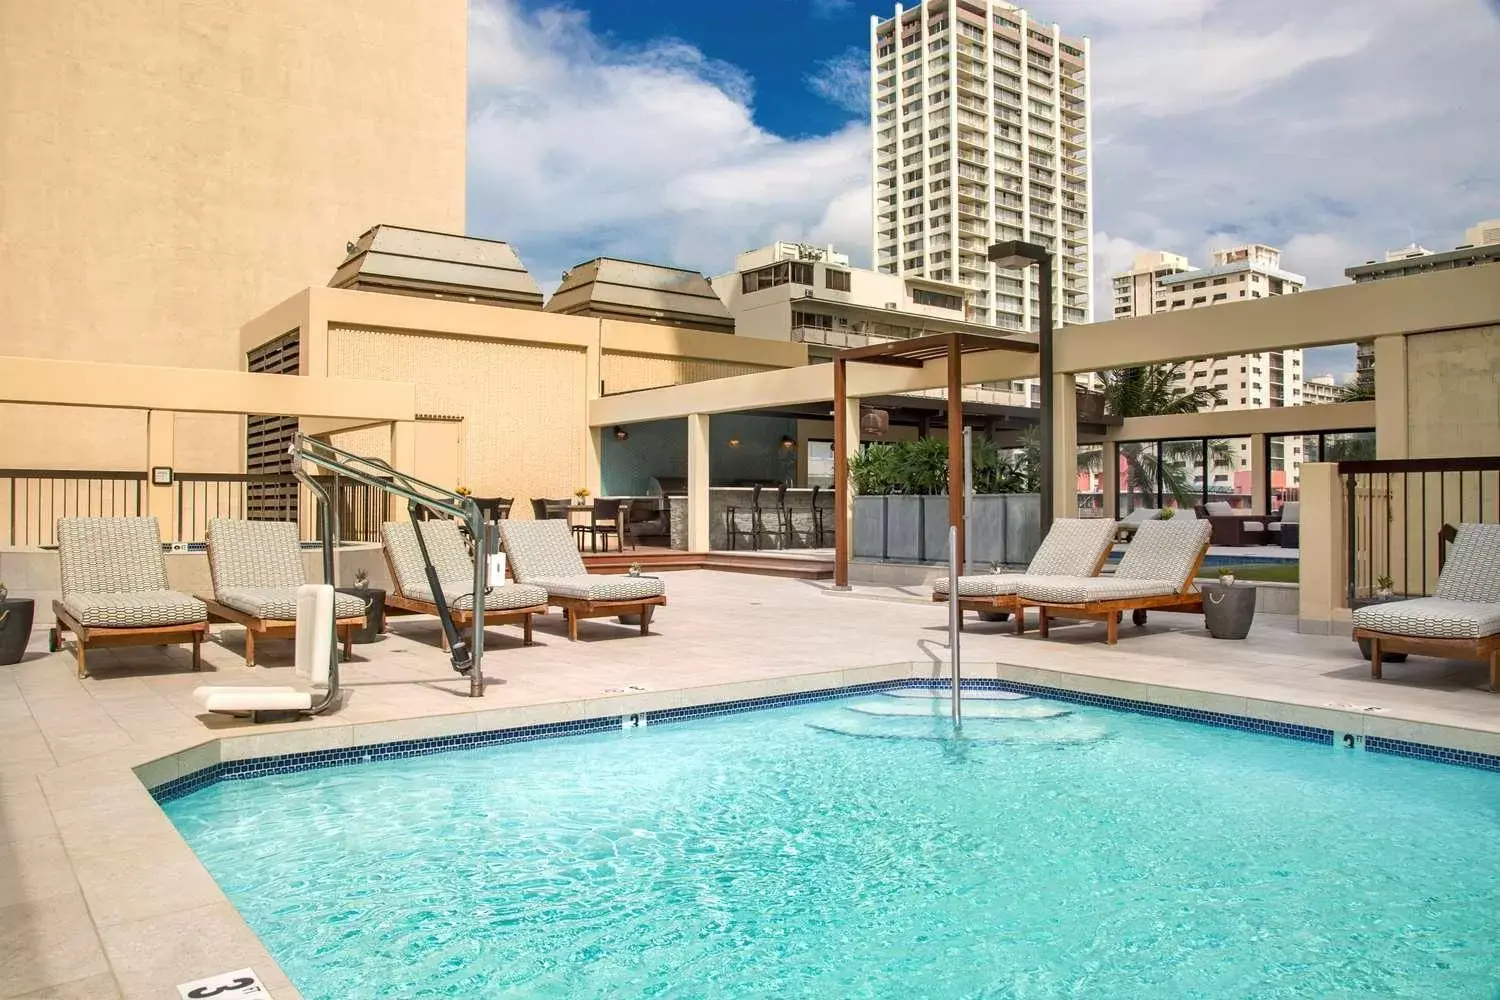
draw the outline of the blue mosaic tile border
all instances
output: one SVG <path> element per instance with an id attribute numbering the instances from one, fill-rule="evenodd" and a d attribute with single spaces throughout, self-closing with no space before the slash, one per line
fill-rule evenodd
<path id="1" fill-rule="evenodd" d="M 1366 751 L 1421 759 L 1500 772 L 1500 755 L 1452 749 L 1376 736 L 1366 736 L 1364 743 Z"/>
<path id="2" fill-rule="evenodd" d="M 617 730 L 621 727 L 618 714 L 606 717 L 497 730 L 221 762 L 157 786 L 150 791 L 158 803 L 166 803 L 218 782 L 481 747 Z M 1000 690 L 1080 704 L 1332 746 L 1336 734 L 1330 729 L 1293 724 L 997 679 L 965 679 L 964 690 Z M 898 678 L 887 681 L 738 700 L 693 707 L 654 710 L 645 713 L 648 726 L 799 705 L 902 688 L 948 691 L 947 681 L 918 678 Z M 1500 771 L 1500 757 L 1369 736 L 1364 743 L 1367 750 Z"/>

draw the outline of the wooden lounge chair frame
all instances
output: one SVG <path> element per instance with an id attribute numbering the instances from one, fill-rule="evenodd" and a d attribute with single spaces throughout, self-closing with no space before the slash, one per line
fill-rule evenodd
<path id="1" fill-rule="evenodd" d="M 438 612 L 436 602 L 405 596 L 401 591 L 400 580 L 390 556 L 389 547 L 383 546 L 382 551 L 392 582 L 392 591 L 385 599 L 388 616 L 394 608 L 399 613 L 419 614 L 437 616 Z M 522 628 L 524 646 L 533 646 L 533 615 L 547 613 L 548 607 L 545 603 L 516 609 L 484 610 L 481 630 L 492 625 L 519 624 Z M 447 611 L 456 627 L 472 627 L 475 613 L 450 606 Z M 440 628 L 440 649 L 445 652 L 450 650 L 446 632 Z"/>
<path id="2" fill-rule="evenodd" d="M 665 594 L 647 598 L 637 598 L 614 601 L 596 601 L 549 594 L 549 603 L 563 610 L 566 620 L 569 641 L 578 641 L 578 623 L 581 619 L 607 617 L 628 614 L 638 614 L 640 618 L 639 631 L 642 636 L 648 635 L 650 622 L 655 607 L 667 605 Z"/>
<path id="3" fill-rule="evenodd" d="M 75 636 L 77 671 L 77 678 L 87 677 L 86 650 L 91 647 L 95 648 L 188 643 L 192 644 L 192 670 L 201 671 L 201 641 L 210 628 L 207 621 L 174 625 L 119 628 L 83 626 L 71 615 L 59 599 L 52 602 L 56 622 L 49 634 L 49 651 L 61 649 L 64 632 L 72 632 Z"/>
<path id="4" fill-rule="evenodd" d="M 207 606 L 210 621 L 230 622 L 245 627 L 245 660 L 247 666 L 255 666 L 257 635 L 260 641 L 291 639 L 295 638 L 296 624 L 294 620 L 261 619 L 244 611 L 225 604 L 209 596 L 194 595 Z M 335 628 L 342 641 L 342 654 L 345 661 L 352 659 L 352 644 L 354 631 L 365 626 L 366 618 L 362 615 L 357 617 L 348 617 L 335 620 Z"/>
<path id="5" fill-rule="evenodd" d="M 1024 616 L 1021 609 L 1017 605 L 1018 597 L 1015 593 L 990 597 L 960 597 L 958 603 L 961 611 L 971 611 L 982 614 L 998 614 L 1011 616 L 1014 620 L 1014 634 L 1024 634 Z M 1098 577 L 1112 552 L 1112 546 L 1105 546 L 1088 576 Z M 932 599 L 934 603 L 948 604 L 948 596 L 933 592 Z M 960 616 L 960 630 L 962 630 L 962 616 Z"/>
<path id="6" fill-rule="evenodd" d="M 1355 628 L 1352 635 L 1357 640 L 1368 640 L 1370 647 L 1371 677 L 1377 679 L 1382 678 L 1382 657 L 1388 653 L 1400 653 L 1422 655 L 1448 659 L 1488 661 L 1491 692 L 1500 692 L 1500 634 L 1471 639 L 1465 638 L 1431 638 L 1396 634 Z"/>
<path id="7" fill-rule="evenodd" d="M 1020 635 L 1024 630 L 1024 609 L 1031 606 L 1038 609 L 1038 635 L 1048 639 L 1050 618 L 1078 619 L 1106 622 L 1107 645 L 1118 643 L 1118 626 L 1125 611 L 1131 611 L 1133 624 L 1139 627 L 1147 623 L 1149 610 L 1203 614 L 1203 599 L 1194 582 L 1210 547 L 1207 543 L 1200 548 L 1184 583 L 1172 594 L 1078 603 L 1035 602 L 1017 597 L 1015 602 L 1016 632 Z"/>

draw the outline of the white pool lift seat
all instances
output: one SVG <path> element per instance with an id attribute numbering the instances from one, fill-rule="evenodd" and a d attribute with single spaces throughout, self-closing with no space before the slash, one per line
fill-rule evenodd
<path id="1" fill-rule="evenodd" d="M 330 684 L 334 644 L 334 588 L 327 584 L 304 584 L 297 589 L 294 670 L 297 676 L 307 681 L 312 691 L 289 686 L 200 686 L 193 691 L 194 699 L 208 712 L 248 716 L 259 722 L 262 713 L 290 713 L 309 714 L 323 709 L 337 695 L 336 686 Z"/>

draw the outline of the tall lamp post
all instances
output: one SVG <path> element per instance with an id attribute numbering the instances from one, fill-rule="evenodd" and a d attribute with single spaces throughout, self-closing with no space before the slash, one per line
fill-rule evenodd
<path id="1" fill-rule="evenodd" d="M 1052 395 L 1053 377 L 1053 357 L 1052 254 L 1045 246 L 1018 240 L 1009 240 L 992 244 L 988 251 L 988 260 L 1002 267 L 1022 269 L 1037 265 L 1039 269 L 1040 312 L 1039 349 L 1040 405 L 1039 431 L 1041 464 L 1040 477 L 1041 531 L 1044 538 L 1053 522 L 1054 475 L 1055 463 L 1053 431 L 1054 403 Z"/>

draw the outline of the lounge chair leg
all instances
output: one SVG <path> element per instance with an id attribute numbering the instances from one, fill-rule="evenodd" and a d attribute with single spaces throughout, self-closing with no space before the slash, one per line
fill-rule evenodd
<path id="1" fill-rule="evenodd" d="M 255 634 L 253 630 L 247 628 L 245 631 L 245 659 L 247 667 L 252 667 L 256 665 Z"/>
<path id="2" fill-rule="evenodd" d="M 443 652 L 449 652 L 449 646 L 446 631 L 440 624 L 440 650 Z"/>
<path id="3" fill-rule="evenodd" d="M 640 614 L 640 634 L 644 636 L 649 634 L 649 627 L 652 614 L 654 610 L 654 606 L 650 605 L 643 605 Z"/>
<path id="4" fill-rule="evenodd" d="M 1107 628 L 1107 645 L 1116 645 L 1118 640 L 1118 630 L 1120 618 L 1119 613 L 1109 615 L 1106 622 Z"/>
<path id="5" fill-rule="evenodd" d="M 86 645 L 82 637 L 75 636 L 77 657 L 76 658 L 77 677 L 81 679 L 88 676 L 85 657 Z"/>
<path id="6" fill-rule="evenodd" d="M 1014 632 L 1015 635 L 1023 635 L 1025 631 L 1025 610 L 1023 605 L 1017 604 L 1013 606 Z"/>
<path id="7" fill-rule="evenodd" d="M 343 662 L 349 662 L 352 657 L 352 646 L 353 626 L 346 626 L 343 630 Z"/>
<path id="8" fill-rule="evenodd" d="M 576 613 L 573 609 L 569 608 L 565 612 L 567 622 L 568 636 L 570 641 L 576 642 L 578 638 L 578 619 Z"/>
<path id="9" fill-rule="evenodd" d="M 194 632 L 192 635 L 192 669 L 197 672 L 201 670 L 201 644 L 202 632 Z"/>
<path id="10" fill-rule="evenodd" d="M 1045 606 L 1038 607 L 1038 633 L 1041 638 L 1045 639 L 1049 637 L 1049 619 L 1048 612 Z"/>
<path id="11" fill-rule="evenodd" d="M 1500 647 L 1491 652 L 1490 657 L 1490 690 L 1493 692 L 1500 692 Z"/>
<path id="12" fill-rule="evenodd" d="M 1371 666 L 1371 677 L 1379 680 L 1382 676 L 1382 652 L 1379 639 L 1373 637 L 1369 640 L 1371 654 L 1370 658 Z"/>
<path id="13" fill-rule="evenodd" d="M 523 645 L 528 646 L 533 645 L 533 616 L 530 612 L 523 616 L 522 628 L 523 626 Z"/>

